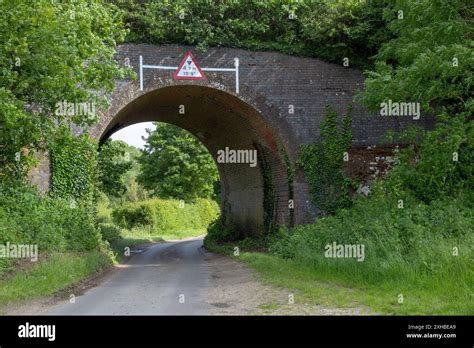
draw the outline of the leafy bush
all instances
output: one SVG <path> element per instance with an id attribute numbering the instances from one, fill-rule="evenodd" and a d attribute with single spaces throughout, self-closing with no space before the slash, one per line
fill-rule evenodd
<path id="1" fill-rule="evenodd" d="M 123 227 L 128 228 L 132 228 L 136 226 L 141 226 L 154 225 L 155 223 L 153 210 L 148 202 L 137 202 L 135 203 L 127 203 L 117 208 L 112 211 L 112 215 L 114 222 Z"/>
<path id="2" fill-rule="evenodd" d="M 13 244 L 37 244 L 39 253 L 54 251 L 83 251 L 92 250 L 98 247 L 100 240 L 100 235 L 95 226 L 94 218 L 89 206 L 69 200 L 47 196 L 43 197 L 39 194 L 36 188 L 19 181 L 18 180 L 0 180 L 0 245 L 9 242 Z"/>
<path id="3" fill-rule="evenodd" d="M 390 5 L 383 1 L 312 0 L 296 1 L 197 1 L 177 0 L 172 2 L 162 1 L 148 1 L 144 2 L 122 1 L 117 3 L 125 12 L 125 20 L 131 27 L 127 41 L 157 44 L 176 43 L 191 45 L 197 45 L 200 50 L 212 46 L 236 47 L 257 50 L 278 50 L 291 54 L 315 56 L 341 65 L 343 57 L 348 57 L 352 65 L 365 66 L 370 65 L 370 57 L 374 55 L 381 43 L 388 39 L 388 31 L 382 14 L 384 9 Z"/>
<path id="4" fill-rule="evenodd" d="M 96 219 L 97 223 L 111 223 L 112 221 L 112 215 L 111 217 L 112 209 L 108 206 L 110 206 L 110 201 L 107 195 L 101 191 L 97 191 L 96 204 Z"/>
<path id="5" fill-rule="evenodd" d="M 236 235 L 234 228 L 231 226 L 225 225 L 222 223 L 222 219 L 218 218 L 213 221 L 209 224 L 207 231 L 207 235 L 204 240 L 219 242 L 225 242 L 234 240 Z"/>
<path id="6" fill-rule="evenodd" d="M 452 118 L 440 114 L 440 120 L 434 129 L 426 134 L 424 139 L 418 147 L 412 146 L 401 151 L 399 155 L 399 165 L 391 172 L 385 185 L 393 193 L 399 195 L 404 191 L 408 192 L 417 198 L 427 203 L 434 200 L 464 192 L 468 192 L 474 190 L 474 123 L 466 119 L 466 114 L 459 114 Z"/>
<path id="7" fill-rule="evenodd" d="M 242 251 L 265 251 L 269 240 L 279 231 L 277 230 L 273 230 L 268 234 L 261 236 L 257 238 L 253 237 L 248 237 L 241 239 L 238 233 L 237 234 L 235 225 L 223 222 L 221 218 L 216 218 L 209 226 L 207 230 L 207 234 L 204 240 L 203 244 L 206 249 L 213 252 L 228 254 L 234 254 L 236 246 Z"/>
<path id="8" fill-rule="evenodd" d="M 121 230 L 120 228 L 112 223 L 99 223 L 99 229 L 103 239 L 111 243 L 121 239 L 121 233 L 120 235 Z"/>
<path id="9" fill-rule="evenodd" d="M 56 250 L 54 251 L 68 250 L 79 251 L 90 250 L 97 246 L 99 238 L 98 232 L 95 227 L 93 218 L 89 208 L 65 199 L 49 197 L 41 197 L 35 188 L 16 182 L 12 185 L 10 180 L 10 185 L 2 181 L 1 185 L 0 208 L 4 213 L 0 222 L 3 231 L 0 237 L 0 244 L 8 241 L 16 243 L 31 243 L 38 244 L 40 251 Z"/>
<path id="10" fill-rule="evenodd" d="M 146 201 L 126 203 L 114 209 L 112 215 L 115 222 L 119 225 L 125 228 L 131 228 L 139 226 L 150 226 L 158 233 L 162 233 L 192 228 L 195 229 L 202 228 L 206 228 L 209 224 L 219 214 L 219 209 L 217 205 L 214 201 L 205 199 L 198 199 L 192 203 L 185 203 L 181 201 L 170 199 L 152 199 Z"/>
<path id="11" fill-rule="evenodd" d="M 380 187 L 376 187 L 374 195 L 358 199 L 352 208 L 339 210 L 334 216 L 321 218 L 315 224 L 298 226 L 292 230 L 281 230 L 270 243 L 269 250 L 273 253 L 282 257 L 294 259 L 326 271 L 366 282 L 375 282 L 385 278 L 411 278 L 415 281 L 419 277 L 437 274 L 451 277 L 455 274 L 459 277 L 459 281 L 472 282 L 472 269 L 470 272 L 470 256 L 474 238 L 473 228 L 474 224 L 474 202 L 472 197 L 462 195 L 425 204 L 408 195 L 403 197 L 403 209 L 399 208 L 399 201 Z M 334 242 L 341 244 L 360 244 L 365 246 L 365 259 L 362 263 L 349 259 L 333 259 L 325 257 L 325 246 Z M 459 256 L 453 256 L 455 246 L 459 250 Z"/>

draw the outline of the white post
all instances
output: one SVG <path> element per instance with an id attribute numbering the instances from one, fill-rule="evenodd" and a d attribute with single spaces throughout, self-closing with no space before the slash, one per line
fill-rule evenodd
<path id="1" fill-rule="evenodd" d="M 143 91 L 143 58 L 141 54 L 139 57 L 139 67 L 140 83 L 140 90 Z"/>
<path id="2" fill-rule="evenodd" d="M 239 58 L 234 58 L 234 62 L 236 77 L 235 75 L 236 81 L 236 94 L 239 94 Z"/>

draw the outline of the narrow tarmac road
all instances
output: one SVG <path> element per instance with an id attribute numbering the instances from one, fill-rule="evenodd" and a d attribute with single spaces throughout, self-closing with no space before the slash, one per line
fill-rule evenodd
<path id="1" fill-rule="evenodd" d="M 6 312 L 11 315 L 350 315 L 371 314 L 371 310 L 364 307 L 344 308 L 328 308 L 318 304 L 310 304 L 300 300 L 298 293 L 293 290 L 275 287 L 260 281 L 258 275 L 243 263 L 226 256 L 207 252 L 202 246 L 202 237 L 179 241 L 171 241 L 147 246 L 135 251 L 128 262 L 118 265 L 110 272 L 55 295 L 10 308 Z M 299 300 L 289 304 L 289 294 L 293 295 Z M 75 295 L 75 303 L 70 303 L 70 293 Z"/>
<path id="2" fill-rule="evenodd" d="M 154 245 L 143 252 L 136 255 L 127 263 L 121 266 L 119 270 L 101 284 L 75 299 L 75 303 L 66 302 L 53 307 L 45 314 L 56 315 L 198 315 L 209 314 L 211 307 L 207 301 L 207 295 L 211 277 L 208 263 L 205 258 L 206 253 L 202 247 L 202 238 L 184 241 L 168 242 Z"/>

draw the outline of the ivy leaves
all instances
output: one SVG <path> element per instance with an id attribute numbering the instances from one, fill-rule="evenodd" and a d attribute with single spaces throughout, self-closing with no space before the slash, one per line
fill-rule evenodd
<path id="1" fill-rule="evenodd" d="M 344 160 L 344 153 L 350 148 L 352 139 L 351 124 L 351 107 L 342 120 L 342 126 L 338 128 L 337 114 L 331 106 L 327 104 L 325 118 L 321 124 L 320 129 L 320 137 L 314 143 L 300 146 L 300 155 L 298 162 L 305 172 L 306 178 L 310 186 L 313 202 L 322 215 L 333 213 L 338 209 L 347 206 L 349 202 L 346 179 L 343 174 Z"/>
<path id="2" fill-rule="evenodd" d="M 51 189 L 54 196 L 73 200 L 86 203 L 92 203 L 96 186 L 97 174 L 97 144 L 91 140 L 87 135 L 76 137 L 70 133 L 69 128 L 62 126 L 58 131 L 54 139 L 50 144 L 51 154 L 51 170 L 52 174 L 51 181 Z"/>

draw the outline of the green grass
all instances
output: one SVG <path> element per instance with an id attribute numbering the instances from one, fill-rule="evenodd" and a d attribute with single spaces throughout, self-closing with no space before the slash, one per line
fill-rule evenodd
<path id="1" fill-rule="evenodd" d="M 401 315 L 474 315 L 474 275 L 472 245 L 474 245 L 472 197 L 460 194 L 431 202 L 428 204 L 409 196 L 405 197 L 405 209 L 399 209 L 393 196 L 383 195 L 384 191 L 374 191 L 370 197 L 357 200 L 351 208 L 339 210 L 335 215 L 317 219 L 315 223 L 297 226 L 292 229 L 280 228 L 267 238 L 265 254 L 258 254 L 251 243 L 232 242 L 240 247 L 241 258 L 261 272 L 264 279 L 273 284 L 293 289 L 310 303 L 341 307 L 367 306 L 377 313 Z M 326 245 L 334 243 L 340 244 L 363 245 L 365 249 L 365 258 L 360 262 L 352 258 L 328 258 L 325 254 Z M 210 230 L 205 246 L 217 252 L 229 252 L 234 245 L 230 243 L 215 245 L 220 233 Z M 251 253 L 242 255 L 242 251 Z"/>
<path id="2" fill-rule="evenodd" d="M 362 283 L 340 275 L 312 266 L 299 264 L 294 261 L 267 254 L 250 252 L 251 253 L 241 253 L 237 259 L 242 260 L 260 273 L 264 282 L 273 285 L 295 291 L 295 302 L 303 301 L 312 304 L 319 304 L 324 306 L 348 308 L 361 306 L 369 308 L 376 313 L 383 314 L 406 315 L 472 315 L 474 311 L 474 301 L 472 292 L 467 288 L 462 288 L 457 282 L 446 282 L 439 278 L 423 278 L 416 282 L 409 279 L 384 280 L 376 284 Z M 398 295 L 403 294 L 403 304 L 398 303 Z"/>
<path id="3" fill-rule="evenodd" d="M 98 251 L 92 251 L 83 253 L 55 253 L 50 255 L 43 261 L 26 270 L 20 271 L 10 277 L 0 281 L 0 313 L 4 306 L 13 302 L 22 302 L 43 296 L 50 295 L 58 291 L 68 287 L 97 272 L 113 264 L 108 256 Z"/>
<path id="4" fill-rule="evenodd" d="M 279 308 L 280 308 L 280 304 L 279 304 L 275 302 L 269 302 L 271 303 L 267 303 L 259 305 L 258 308 L 265 310 L 272 311 L 270 310 L 275 310 Z"/>

